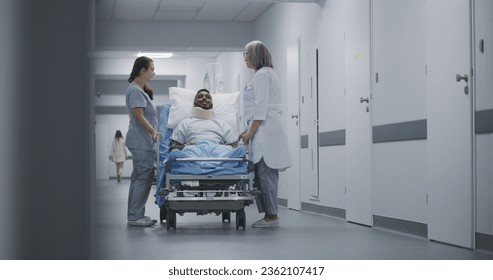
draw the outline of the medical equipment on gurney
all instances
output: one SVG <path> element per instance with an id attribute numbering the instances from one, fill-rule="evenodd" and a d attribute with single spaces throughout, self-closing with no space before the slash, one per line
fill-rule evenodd
<path id="1" fill-rule="evenodd" d="M 254 199 L 252 194 L 253 176 L 253 163 L 243 158 L 178 158 L 166 163 L 166 188 L 161 190 L 161 195 L 166 196 L 165 208 L 161 207 L 161 220 L 163 220 L 162 215 L 166 215 L 167 229 L 171 227 L 176 228 L 176 214 L 182 215 L 187 212 L 194 212 L 200 215 L 214 213 L 217 215 L 222 215 L 222 222 L 226 221 L 231 222 L 231 213 L 236 213 L 236 228 L 246 227 L 246 215 L 243 207 L 252 204 Z M 216 175 L 206 174 L 199 175 L 177 174 L 172 174 L 172 166 L 174 162 L 189 162 L 191 161 L 245 161 L 248 163 L 247 167 L 248 174 L 242 174 Z"/>

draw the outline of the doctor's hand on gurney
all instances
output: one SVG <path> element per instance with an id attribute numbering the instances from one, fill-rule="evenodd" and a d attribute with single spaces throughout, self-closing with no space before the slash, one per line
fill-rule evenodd
<path id="1" fill-rule="evenodd" d="M 239 135 L 239 139 L 243 141 L 244 144 L 249 144 L 250 139 L 253 138 L 256 132 L 262 121 L 258 120 L 253 120 L 252 124 L 249 129 L 243 132 Z"/>

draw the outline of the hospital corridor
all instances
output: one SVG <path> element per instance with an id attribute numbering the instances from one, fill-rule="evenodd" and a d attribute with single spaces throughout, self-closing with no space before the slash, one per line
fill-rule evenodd
<path id="1" fill-rule="evenodd" d="M 0 44 L 0 91 L 4 100 L 0 104 L 2 136 L 0 146 L 0 216 L 0 260 L 446 260 L 493 260 L 493 25 L 493 0 L 125 0 L 49 1 L 9 0 L 0 2 L 0 32 L 5 39 Z M 223 156 L 185 155 L 183 150 L 202 149 L 202 144 L 211 149 L 224 148 Z M 262 178 L 266 215 L 260 212 L 256 176 Z M 196 139 L 213 134 L 219 141 Z M 194 141 L 184 140 L 187 133 L 195 135 Z M 277 204 L 279 220 L 271 211 Z M 153 180 L 148 200 L 145 192 Z M 115 143 L 124 148 L 116 154 Z"/>

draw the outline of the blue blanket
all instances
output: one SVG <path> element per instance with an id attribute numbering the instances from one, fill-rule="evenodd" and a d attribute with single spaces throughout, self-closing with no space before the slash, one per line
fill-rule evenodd
<path id="1" fill-rule="evenodd" d="M 208 174 L 220 175 L 241 174 L 247 174 L 247 163 L 242 161 L 173 161 L 174 159 L 181 158 L 244 158 L 246 152 L 243 146 L 234 148 L 228 145 L 219 145 L 215 143 L 207 141 L 200 141 L 193 145 L 187 146 L 180 150 L 176 149 L 170 152 L 168 159 L 171 163 L 171 174 L 189 174 L 193 175 Z"/>

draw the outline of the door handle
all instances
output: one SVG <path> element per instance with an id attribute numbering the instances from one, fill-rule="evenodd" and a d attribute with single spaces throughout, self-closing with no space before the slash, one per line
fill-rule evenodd
<path id="1" fill-rule="evenodd" d="M 456 77 L 456 81 L 459 82 L 462 80 L 464 80 L 467 84 L 468 80 L 468 75 L 466 74 L 462 76 L 459 74 L 457 74 Z"/>
<path id="2" fill-rule="evenodd" d="M 298 115 L 293 114 L 292 113 L 291 118 L 295 118 L 298 119 Z"/>
<path id="3" fill-rule="evenodd" d="M 368 97 L 366 98 L 361 97 L 360 99 L 360 103 L 367 102 L 365 103 L 369 103 L 369 98 Z"/>

